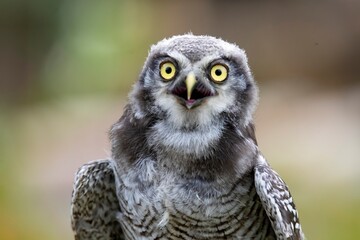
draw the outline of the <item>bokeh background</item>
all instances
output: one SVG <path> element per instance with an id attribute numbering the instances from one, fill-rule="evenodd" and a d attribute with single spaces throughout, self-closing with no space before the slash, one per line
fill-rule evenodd
<path id="1" fill-rule="evenodd" d="M 174 1 L 156 0 L 152 1 L 30 0 L 1 0 L 0 5 L 1 36 L 0 41 L 0 239 L 8 240 L 23 239 L 73 239 L 70 224 L 70 199 L 74 174 L 79 166 L 88 161 L 109 156 L 108 129 L 120 116 L 132 83 L 137 79 L 150 45 L 165 37 L 190 32 L 217 36 L 237 44 L 246 50 L 252 70 L 260 88 L 261 100 L 255 117 L 258 141 L 263 153 L 289 185 L 299 210 L 304 231 L 309 239 L 360 239 L 360 19 L 360 0 L 231 1 Z"/>

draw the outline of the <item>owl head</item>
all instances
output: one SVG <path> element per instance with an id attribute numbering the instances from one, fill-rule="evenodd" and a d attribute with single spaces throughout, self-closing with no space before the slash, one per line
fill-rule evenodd
<path id="1" fill-rule="evenodd" d="M 110 136 L 112 147 L 112 157 L 121 163 L 121 168 L 131 167 L 133 163 L 146 162 L 150 159 L 156 159 L 158 164 L 170 171 L 180 172 L 185 176 L 201 176 L 206 178 L 231 171 L 245 173 L 253 163 L 252 159 L 256 151 L 256 141 L 252 121 L 252 115 L 256 105 L 258 96 L 258 90 L 250 71 L 244 51 L 237 46 L 214 37 L 186 34 L 165 39 L 152 46 L 139 78 L 129 96 L 129 101 L 121 118 L 111 127 Z"/>
<path id="2" fill-rule="evenodd" d="M 166 119 L 175 127 L 198 126 L 207 125 L 223 113 L 236 117 L 243 125 L 247 125 L 251 120 L 258 96 L 257 88 L 250 71 L 245 52 L 237 46 L 217 38 L 208 36 L 197 36 L 190 34 L 186 34 L 165 39 L 152 46 L 143 68 L 139 79 L 130 95 L 130 100 L 136 118 L 143 118 L 150 115 L 161 116 Z"/>

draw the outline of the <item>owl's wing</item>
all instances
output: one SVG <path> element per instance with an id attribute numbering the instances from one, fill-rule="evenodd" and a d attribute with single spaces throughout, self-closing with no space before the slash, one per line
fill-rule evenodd
<path id="1" fill-rule="evenodd" d="M 87 239 L 100 240 L 120 240 L 124 239 L 120 225 L 116 217 L 121 213 L 116 195 L 114 172 L 110 160 L 98 160 L 86 164 L 81 167 L 76 174 L 72 196 L 71 209 L 71 220 L 72 228 L 74 232 L 76 240 L 83 240 Z"/>
<path id="2" fill-rule="evenodd" d="M 271 169 L 268 164 L 261 155 L 258 163 L 255 168 L 255 187 L 264 208 L 271 223 L 278 240 L 301 240 L 305 239 L 299 220 L 298 213 L 296 209 L 291 195 L 285 183 L 275 171 Z"/>

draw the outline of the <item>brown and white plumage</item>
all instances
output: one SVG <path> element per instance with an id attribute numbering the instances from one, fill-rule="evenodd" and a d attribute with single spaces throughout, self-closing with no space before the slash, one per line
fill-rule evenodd
<path id="1" fill-rule="evenodd" d="M 269 166 L 259 151 L 255 137 L 252 116 L 257 100 L 257 88 L 250 71 L 244 51 L 234 45 L 213 37 L 203 36 L 195 36 L 190 34 L 165 39 L 152 47 L 141 74 L 130 95 L 129 102 L 122 117 L 112 127 L 110 133 L 112 148 L 112 159 L 89 163 L 82 167 L 77 174 L 72 201 L 72 225 L 77 239 L 304 239 L 297 213 L 291 196 L 284 182 Z"/>

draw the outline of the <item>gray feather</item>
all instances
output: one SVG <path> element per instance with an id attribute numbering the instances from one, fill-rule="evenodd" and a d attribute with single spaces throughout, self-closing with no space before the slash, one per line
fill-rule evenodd
<path id="1" fill-rule="evenodd" d="M 117 216 L 120 214 L 120 210 L 116 196 L 115 182 L 113 169 L 109 160 L 97 160 L 84 165 L 79 169 L 76 175 L 72 196 L 71 219 L 72 228 L 75 234 L 75 239 L 80 240 L 88 239 L 95 240 L 120 240 L 124 239 L 120 225 L 117 220 Z"/>

